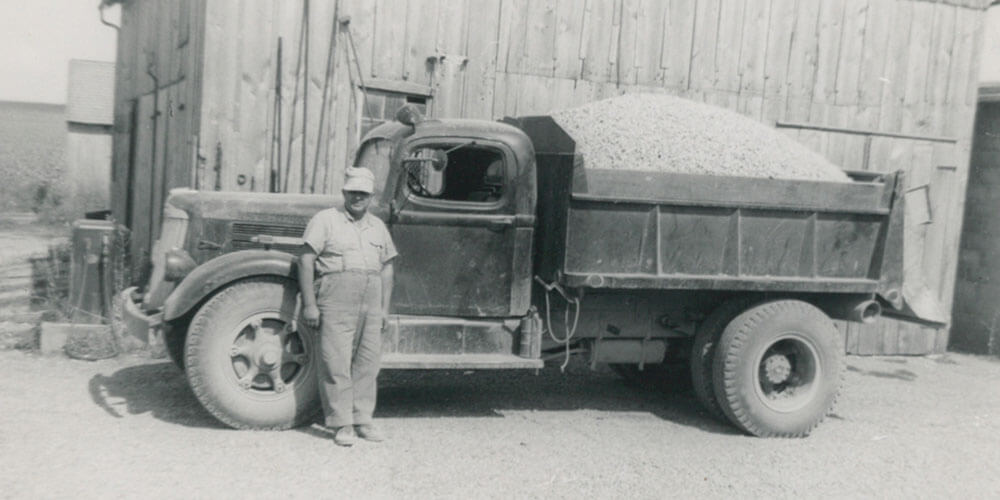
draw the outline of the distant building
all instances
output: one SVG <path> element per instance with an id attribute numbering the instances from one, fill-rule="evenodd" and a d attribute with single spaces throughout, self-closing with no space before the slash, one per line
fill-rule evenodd
<path id="1" fill-rule="evenodd" d="M 71 60 L 69 64 L 68 93 L 65 111 L 67 127 L 66 168 L 66 184 L 69 188 L 67 203 L 83 217 L 83 212 L 110 209 L 110 194 L 115 66 L 113 62 Z"/>

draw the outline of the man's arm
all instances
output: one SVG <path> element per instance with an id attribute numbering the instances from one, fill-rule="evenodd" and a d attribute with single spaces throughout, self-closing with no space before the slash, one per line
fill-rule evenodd
<path id="1" fill-rule="evenodd" d="M 382 307 L 383 317 L 387 318 L 388 317 L 394 281 L 394 274 L 393 263 L 391 260 L 385 263 L 381 271 L 382 291 Z"/>
<path id="2" fill-rule="evenodd" d="M 316 302 L 314 283 L 314 269 L 316 254 L 309 245 L 305 245 L 305 250 L 299 259 L 298 271 L 299 285 L 302 303 L 302 318 L 307 327 L 316 328 L 319 326 L 319 318 L 320 314 Z"/>

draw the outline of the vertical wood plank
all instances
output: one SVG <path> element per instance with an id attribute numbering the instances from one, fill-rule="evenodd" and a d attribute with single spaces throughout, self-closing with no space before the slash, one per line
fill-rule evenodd
<path id="1" fill-rule="evenodd" d="M 835 90 L 838 64 L 840 57 L 840 51 L 843 34 L 843 24 L 845 8 L 844 1 L 834 1 L 832 2 L 823 2 L 821 7 L 815 80 L 812 90 L 812 107 L 810 111 L 810 120 L 819 123 L 825 113 L 824 105 L 835 104 Z"/>
<path id="2" fill-rule="evenodd" d="M 718 5 L 712 6 L 713 0 L 701 0 L 695 3 L 688 0 L 670 0 L 667 9 L 662 40 L 660 66 L 664 86 L 671 89 L 686 90 L 691 87 L 691 72 L 695 59 L 694 44 L 696 32 L 696 24 L 697 8 L 703 3 L 707 3 L 707 8 L 702 14 L 706 28 L 712 26 L 709 20 L 713 17 L 713 12 L 717 13 Z M 702 59 L 701 64 L 710 64 L 703 59 L 709 55 L 702 52 L 697 56 Z"/>
<path id="3" fill-rule="evenodd" d="M 464 81 L 462 117 L 493 119 L 493 101 L 494 83 L 497 73 L 498 32 L 500 24 L 500 0 L 469 0 L 467 8 L 469 12 L 491 13 L 483 16 L 469 15 L 469 27 L 467 31 L 466 52 L 469 58 Z"/>
<path id="4" fill-rule="evenodd" d="M 527 0 L 501 0 L 500 6 L 499 29 L 496 67 L 499 72 L 509 72 L 511 68 L 511 59 L 513 55 L 515 66 L 523 51 L 523 44 L 525 24 L 523 20 L 523 13 L 527 6 Z"/>
<path id="5" fill-rule="evenodd" d="M 750 48 L 743 46 L 742 41 L 744 22 L 744 15 L 746 4 L 746 0 L 728 0 L 721 3 L 721 9 L 719 15 L 717 39 L 715 46 L 714 64 L 715 68 L 713 89 L 739 93 L 740 83 L 739 65 L 741 50 Z"/>
<path id="6" fill-rule="evenodd" d="M 429 63 L 429 58 L 434 58 L 439 54 L 437 38 L 441 35 L 438 28 L 445 29 L 452 32 L 461 32 L 462 26 L 458 24 L 439 27 L 439 20 L 445 5 L 461 5 L 461 2 L 452 2 L 442 5 L 440 0 L 406 0 L 405 32 L 403 70 L 401 77 L 405 80 L 425 85 L 433 85 L 434 73 L 437 68 L 433 62 Z M 381 53 L 377 57 L 384 57 Z"/>
<path id="7" fill-rule="evenodd" d="M 766 53 L 764 61 L 763 88 L 765 100 L 761 119 L 769 123 L 784 118 L 786 101 L 788 95 L 789 67 L 793 34 L 796 26 L 797 4 L 794 0 L 772 0 L 769 16 Z"/>
<path id="8" fill-rule="evenodd" d="M 378 4 L 371 0 L 337 0 L 342 2 L 340 7 L 344 17 L 350 17 L 349 29 L 358 53 L 358 59 L 357 63 L 361 69 L 361 77 L 375 77 L 375 70 L 374 63 L 376 59 L 374 40 L 376 33 L 376 19 Z M 396 0 L 396 4 L 403 4 L 406 0 Z M 282 5 L 282 10 L 287 10 L 286 6 Z M 286 34 L 286 47 L 289 39 Z M 284 34 L 291 32 L 283 29 Z M 290 60 L 286 56 L 285 61 Z"/>
<path id="9" fill-rule="evenodd" d="M 689 89 L 700 91 L 710 90 L 714 88 L 716 47 L 718 39 L 719 19 L 721 9 L 719 0 L 702 0 L 697 3 L 694 24 L 694 29 L 691 52 Z"/>
<path id="10" fill-rule="evenodd" d="M 913 2 L 901 2 L 897 1 L 892 11 L 892 18 L 896 20 L 897 28 L 891 31 L 886 56 L 884 69 L 882 73 L 885 80 L 881 94 L 879 125 L 881 131 L 899 132 L 903 130 L 903 116 L 902 109 L 905 102 L 907 77 L 910 53 L 909 48 L 912 34 Z"/>
<path id="11" fill-rule="evenodd" d="M 928 130 L 935 134 L 945 135 L 950 133 L 946 127 L 950 106 L 947 102 L 949 81 L 952 70 L 953 59 L 952 55 L 956 37 L 957 6 L 938 5 L 936 11 L 934 33 L 930 58 L 930 72 L 927 77 L 927 87 L 925 99 L 931 107 Z"/>
<path id="12" fill-rule="evenodd" d="M 644 51 L 653 45 L 652 40 L 640 39 L 640 19 L 642 0 L 621 0 L 620 6 L 618 39 L 613 56 L 614 61 L 613 78 L 619 88 L 638 83 L 640 48 Z"/>
<path id="13" fill-rule="evenodd" d="M 587 0 L 585 9 L 584 26 L 584 37 L 581 43 L 581 55 L 582 63 L 581 78 L 594 82 L 603 82 L 608 81 L 611 70 L 611 62 L 615 54 L 611 49 L 617 41 L 612 35 L 616 27 L 615 22 L 615 15 L 621 0 Z"/>
<path id="14" fill-rule="evenodd" d="M 836 105 L 853 105 L 858 104 L 860 72 L 862 66 L 864 46 L 867 30 L 869 0 L 845 0 L 844 23 L 842 29 L 840 54 L 836 72 L 836 81 L 834 91 Z"/>
<path id="15" fill-rule="evenodd" d="M 436 87 L 433 103 L 436 117 L 462 117 L 462 112 L 464 87 L 463 82 L 466 76 L 469 62 L 466 52 L 466 45 L 469 12 L 465 0 L 442 3 L 438 14 L 436 52 L 443 55 L 434 66 Z"/>
<path id="16" fill-rule="evenodd" d="M 949 81 L 952 68 L 952 53 L 956 35 L 956 20 L 958 7 L 939 5 L 934 7 L 934 21 L 933 32 L 930 50 L 929 72 L 926 76 L 925 102 L 938 104 L 946 102 Z M 937 122 L 939 127 L 942 122 Z"/>
<path id="17" fill-rule="evenodd" d="M 580 8 L 580 0 L 557 0 L 555 16 L 555 37 L 554 44 L 555 50 L 553 75 L 558 78 L 578 78 L 581 73 L 582 63 L 580 58 L 585 10 Z"/>
<path id="18" fill-rule="evenodd" d="M 863 47 L 860 64 L 858 89 L 859 95 L 859 105 L 869 107 L 874 107 L 880 105 L 883 92 L 883 87 L 889 83 L 890 79 L 886 72 L 888 62 L 890 39 L 894 30 L 907 32 L 907 28 L 899 23 L 893 16 L 893 0 L 869 0 Z"/>
<path id="19" fill-rule="evenodd" d="M 787 74 L 787 96 L 786 119 L 790 121 L 803 122 L 809 121 L 812 101 L 812 95 L 816 74 L 816 62 L 818 54 L 819 13 L 819 2 L 801 1 L 796 3 L 797 10 L 795 26 L 791 41 Z"/>
<path id="20" fill-rule="evenodd" d="M 743 114 L 759 120 L 763 113 L 763 99 L 766 82 L 765 70 L 767 54 L 770 43 L 770 27 L 772 2 L 769 0 L 763 1 L 750 1 L 746 3 L 738 64 L 739 68 L 739 111 Z"/>
<path id="21" fill-rule="evenodd" d="M 555 70 L 556 46 L 556 27 L 555 22 L 558 5 L 556 0 L 533 0 L 527 4 L 527 8 L 524 14 L 524 42 L 520 56 L 519 64 L 509 68 L 513 71 L 525 74 L 544 76 L 551 76 Z"/>
<path id="22" fill-rule="evenodd" d="M 374 14 L 372 73 L 377 78 L 398 80 L 403 79 L 404 65 L 404 56 L 406 52 L 406 31 L 409 0 L 376 0 Z"/>
<path id="23" fill-rule="evenodd" d="M 669 3 L 658 0 L 639 0 L 637 7 L 638 17 L 636 21 L 635 62 L 635 82 L 640 85 L 655 86 L 663 86 L 664 80 L 660 62 L 663 55 L 661 52 L 668 29 L 665 21 Z M 676 47 L 669 50 L 677 50 Z"/>
<path id="24" fill-rule="evenodd" d="M 911 133 L 921 133 L 926 132 L 929 125 L 928 120 L 929 116 L 927 102 L 925 98 L 926 81 L 930 67 L 930 45 L 933 34 L 934 14 L 934 5 L 926 3 L 918 2 L 913 4 L 914 13 L 912 23 L 906 74 L 906 82 L 903 106 L 903 131 Z"/>

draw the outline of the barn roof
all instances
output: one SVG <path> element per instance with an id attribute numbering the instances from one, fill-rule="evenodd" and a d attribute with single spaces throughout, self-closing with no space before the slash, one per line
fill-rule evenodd
<path id="1" fill-rule="evenodd" d="M 111 62 L 80 60 L 71 60 L 69 66 L 68 91 L 66 110 L 66 120 L 70 122 L 101 125 L 113 125 L 114 86 L 115 80 L 115 64 Z"/>

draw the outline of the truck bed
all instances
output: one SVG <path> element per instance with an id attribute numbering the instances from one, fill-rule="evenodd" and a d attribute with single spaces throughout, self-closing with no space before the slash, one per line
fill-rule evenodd
<path id="1" fill-rule="evenodd" d="M 718 176 L 589 168 L 584 157 L 574 153 L 574 144 L 550 118 L 533 116 L 518 122 L 535 142 L 539 187 L 539 234 L 536 240 L 536 271 L 542 278 L 574 287 L 633 289 L 683 289 L 794 292 L 883 293 L 896 303 L 902 279 L 902 174 L 853 173 L 851 183 Z"/>

